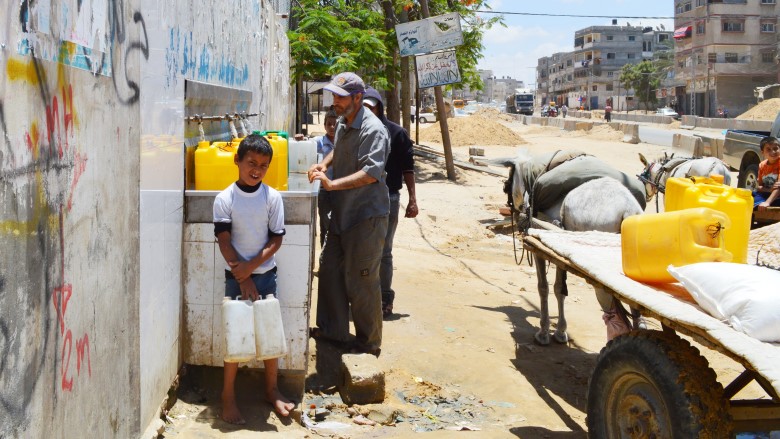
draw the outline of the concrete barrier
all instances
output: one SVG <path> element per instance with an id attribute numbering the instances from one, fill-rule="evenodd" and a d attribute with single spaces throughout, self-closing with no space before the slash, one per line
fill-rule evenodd
<path id="1" fill-rule="evenodd" d="M 703 128 L 722 129 L 753 131 L 770 131 L 774 121 L 758 120 L 747 120 L 697 117 L 699 116 L 684 115 L 681 119 L 683 126 Z"/>
<path id="2" fill-rule="evenodd" d="M 592 122 L 577 122 L 576 125 L 576 130 L 579 131 L 590 131 L 593 127 L 594 123 Z"/>
<path id="3" fill-rule="evenodd" d="M 639 126 L 636 124 L 623 124 L 622 129 L 624 136 L 622 140 L 623 143 L 627 143 L 636 144 L 640 142 L 639 135 Z"/>

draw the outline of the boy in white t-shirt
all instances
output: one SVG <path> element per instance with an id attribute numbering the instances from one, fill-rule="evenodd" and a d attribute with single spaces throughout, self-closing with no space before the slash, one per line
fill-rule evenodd
<path id="1" fill-rule="evenodd" d="M 276 295 L 276 264 L 274 255 L 281 246 L 285 231 L 282 197 L 278 191 L 262 183 L 271 162 L 273 151 L 266 138 L 256 133 L 246 137 L 240 144 L 234 159 L 239 171 L 239 179 L 216 196 L 213 209 L 215 232 L 220 251 L 226 261 L 225 274 L 226 296 L 234 299 L 240 295 L 243 300 L 257 300 L 259 296 Z M 239 363 L 225 362 L 222 398 L 222 420 L 235 424 L 246 423 L 236 405 L 234 386 Z M 278 359 L 264 360 L 265 372 L 266 398 L 279 416 L 288 416 L 295 405 L 279 392 L 277 384 Z"/>

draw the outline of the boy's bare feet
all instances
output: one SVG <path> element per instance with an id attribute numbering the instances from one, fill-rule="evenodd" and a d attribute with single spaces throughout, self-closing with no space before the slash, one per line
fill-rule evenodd
<path id="1" fill-rule="evenodd" d="M 289 416 L 290 412 L 295 408 L 295 404 L 285 397 L 278 389 L 274 389 L 274 390 L 266 395 L 267 401 L 272 404 L 275 412 L 280 416 L 285 417 Z"/>
<path id="2" fill-rule="evenodd" d="M 246 422 L 238 409 L 236 401 L 234 395 L 226 395 L 223 392 L 222 399 L 222 412 L 221 417 L 223 421 L 233 424 L 240 425 L 244 425 Z"/>

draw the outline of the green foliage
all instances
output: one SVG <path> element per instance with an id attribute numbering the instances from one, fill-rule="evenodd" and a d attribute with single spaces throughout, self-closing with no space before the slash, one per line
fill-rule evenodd
<path id="1" fill-rule="evenodd" d="M 620 83 L 627 89 L 633 89 L 635 96 L 640 102 L 644 104 L 646 109 L 651 105 L 657 102 L 655 91 L 658 87 L 660 83 L 659 75 L 653 62 L 646 60 L 636 64 L 627 64 L 622 67 L 619 79 Z"/>
<path id="2" fill-rule="evenodd" d="M 391 65 L 393 53 L 399 51 L 394 30 L 385 31 L 385 18 L 379 1 L 331 0 L 296 0 L 293 4 L 293 16 L 298 19 L 297 26 L 288 32 L 291 55 L 292 80 L 321 80 L 343 71 L 357 71 L 368 83 L 381 88 L 387 88 L 386 66 Z M 463 82 L 473 89 L 482 89 L 482 84 L 477 69 L 477 63 L 482 56 L 484 31 L 497 24 L 504 25 L 500 16 L 483 19 L 474 11 L 491 9 L 486 0 L 428 0 L 431 17 L 452 12 L 460 12 L 464 38 L 464 44 L 456 48 L 456 52 Z M 396 17 L 391 17 L 395 25 L 402 12 L 408 13 L 411 20 L 422 19 L 420 4 L 415 0 L 390 0 Z M 400 74 L 400 66 L 396 65 L 396 69 Z"/>

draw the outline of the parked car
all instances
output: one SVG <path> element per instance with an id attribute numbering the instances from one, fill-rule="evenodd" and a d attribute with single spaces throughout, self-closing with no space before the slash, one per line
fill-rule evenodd
<path id="1" fill-rule="evenodd" d="M 678 120 L 680 119 L 680 115 L 673 109 L 668 107 L 662 107 L 664 108 L 660 108 L 656 111 L 656 115 L 661 116 L 668 116 Z"/>
<path id="2" fill-rule="evenodd" d="M 758 166 L 763 157 L 759 144 L 762 138 L 770 135 L 776 137 L 780 135 L 780 113 L 778 113 L 769 132 L 759 131 L 727 130 L 723 146 L 723 155 L 722 159 L 733 169 L 739 171 L 738 178 L 738 187 L 742 187 L 754 190 L 758 185 Z"/>
<path id="3" fill-rule="evenodd" d="M 453 112 L 455 118 L 456 117 L 467 117 L 470 115 L 462 108 L 455 108 Z"/>
<path id="4" fill-rule="evenodd" d="M 420 123 L 424 123 L 435 122 L 437 119 L 435 113 L 421 112 L 419 115 L 419 119 Z"/>

